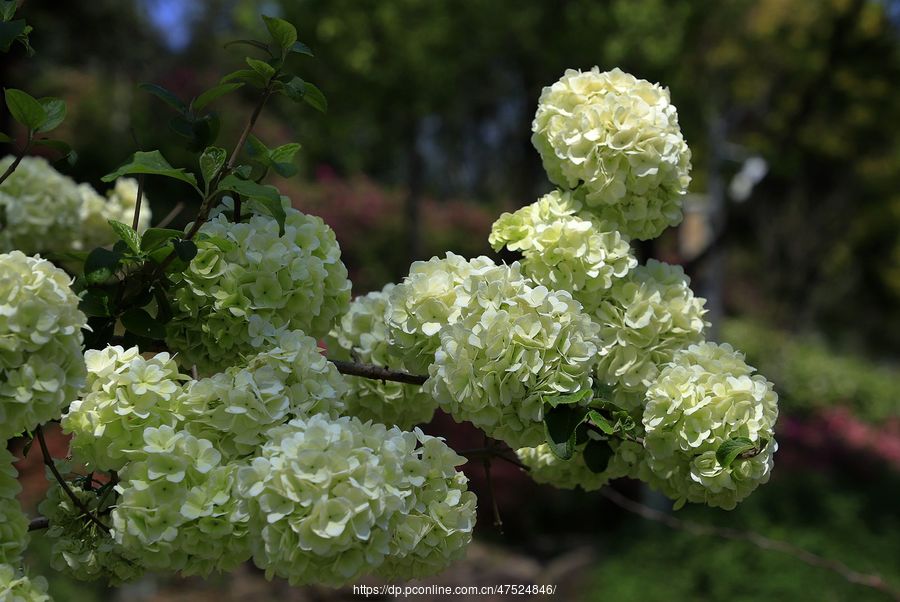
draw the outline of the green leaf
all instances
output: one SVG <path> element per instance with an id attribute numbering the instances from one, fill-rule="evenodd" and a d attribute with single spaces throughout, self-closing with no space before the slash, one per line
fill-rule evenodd
<path id="1" fill-rule="evenodd" d="M 78 156 L 76 152 L 71 148 L 69 144 L 63 141 L 54 139 L 43 138 L 32 141 L 34 145 L 43 146 L 50 148 L 62 154 L 69 164 L 73 166 L 76 161 Z"/>
<path id="2" fill-rule="evenodd" d="M 15 14 L 17 7 L 17 0 L 3 0 L 0 4 L 0 18 L 3 22 L 7 22 L 11 20 Z"/>
<path id="3" fill-rule="evenodd" d="M 275 68 L 263 61 L 249 57 L 245 59 L 250 68 L 268 81 L 273 76 L 274 76 L 276 72 Z"/>
<path id="4" fill-rule="evenodd" d="M 550 396 L 543 397 L 543 402 L 553 407 L 556 407 L 560 405 L 577 404 L 591 397 L 594 392 L 588 388 L 576 393 Z"/>
<path id="5" fill-rule="evenodd" d="M 8 52 L 14 42 L 22 36 L 27 36 L 29 27 L 23 18 L 18 20 L 0 22 L 0 51 Z M 27 47 L 27 38 L 23 43 Z"/>
<path id="6" fill-rule="evenodd" d="M 156 340 L 165 339 L 166 331 L 165 327 L 154 318 L 146 311 L 140 308 L 132 308 L 125 311 L 120 318 L 122 324 L 126 330 L 138 336 Z"/>
<path id="7" fill-rule="evenodd" d="M 294 43 L 291 47 L 290 52 L 298 54 L 306 55 L 311 57 L 315 55 L 309 47 L 299 41 Z"/>
<path id="8" fill-rule="evenodd" d="M 290 23 L 282 19 L 262 15 L 262 18 L 273 40 L 282 49 L 282 54 L 286 54 L 290 50 L 297 40 L 297 32 L 295 27 Z"/>
<path id="9" fill-rule="evenodd" d="M 109 296 L 107 292 L 101 289 L 92 288 L 85 291 L 79 302 L 79 309 L 88 316 L 95 317 L 110 317 Z"/>
<path id="10" fill-rule="evenodd" d="M 84 270 L 84 274 L 85 278 L 89 284 L 98 284 L 106 282 L 112 278 L 122 259 L 123 254 L 100 247 L 92 250 L 85 261 Z"/>
<path id="11" fill-rule="evenodd" d="M 45 97 L 38 100 L 42 106 L 47 116 L 45 120 L 36 131 L 43 133 L 51 131 L 60 125 L 66 117 L 66 102 L 60 99 L 51 97 Z"/>
<path id="12" fill-rule="evenodd" d="M 250 134 L 247 139 L 247 149 L 249 157 L 256 159 L 268 159 L 270 152 L 267 146 L 254 135 Z"/>
<path id="13" fill-rule="evenodd" d="M 211 102 L 226 94 L 241 88 L 244 84 L 240 82 L 232 82 L 230 83 L 220 83 L 207 90 L 198 96 L 191 104 L 192 109 L 199 111 L 205 107 Z"/>
<path id="14" fill-rule="evenodd" d="M 48 119 L 48 115 L 40 102 L 25 92 L 17 89 L 9 88 L 5 90 L 5 98 L 6 104 L 15 120 L 26 127 L 30 130 L 36 130 L 42 126 Z"/>
<path id="15" fill-rule="evenodd" d="M 306 90 L 306 82 L 300 77 L 295 76 L 283 83 L 284 93 L 287 97 L 296 102 L 300 102 Z"/>
<path id="16" fill-rule="evenodd" d="M 733 437 L 721 443 L 716 451 L 716 459 L 723 468 L 728 468 L 741 455 L 757 449 L 756 444 L 747 437 Z"/>
<path id="17" fill-rule="evenodd" d="M 608 441 L 590 439 L 586 445 L 582 453 L 585 464 L 593 473 L 600 473 L 606 470 L 614 453 Z"/>
<path id="18" fill-rule="evenodd" d="M 286 213 L 282 204 L 281 196 L 277 189 L 271 186 L 261 185 L 254 182 L 240 179 L 232 174 L 223 179 L 219 185 L 219 190 L 235 192 L 250 200 L 255 202 L 267 213 L 277 221 L 280 233 L 284 234 L 284 225 L 286 218 Z"/>
<path id="19" fill-rule="evenodd" d="M 173 240 L 174 249 L 178 257 L 186 262 L 190 262 L 198 254 L 198 249 L 195 243 L 190 240 Z"/>
<path id="20" fill-rule="evenodd" d="M 305 92 L 302 97 L 302 100 L 317 110 L 323 113 L 327 112 L 328 105 L 327 100 L 323 93 L 314 85 L 308 82 L 304 82 L 305 86 Z"/>
<path id="21" fill-rule="evenodd" d="M 238 248 L 238 245 L 234 242 L 222 237 L 215 236 L 211 236 L 205 233 L 199 233 L 196 238 L 201 241 L 208 242 L 214 245 L 224 253 L 232 251 Z"/>
<path id="22" fill-rule="evenodd" d="M 101 180 L 105 182 L 111 182 L 124 175 L 139 174 L 159 175 L 179 180 L 189 184 L 196 188 L 197 183 L 194 175 L 187 173 L 181 168 L 176 169 L 168 163 L 158 150 L 148 152 L 138 151 L 133 155 L 130 161 L 113 172 L 102 177 Z"/>
<path id="23" fill-rule="evenodd" d="M 140 255 L 141 251 L 141 238 L 135 230 L 130 226 L 118 221 L 111 219 L 107 221 L 119 237 L 132 252 L 137 255 Z"/>
<path id="24" fill-rule="evenodd" d="M 268 83 L 268 80 L 252 69 L 241 69 L 228 74 L 222 77 L 219 83 L 239 82 L 243 82 L 258 88 L 265 88 Z"/>
<path id="25" fill-rule="evenodd" d="M 561 459 L 568 460 L 574 455 L 576 444 L 576 429 L 584 419 L 586 412 L 585 408 L 563 405 L 546 410 L 544 416 L 545 434 L 548 445 L 553 453 Z"/>
<path id="26" fill-rule="evenodd" d="M 589 422 L 598 427 L 604 434 L 610 435 L 616 432 L 616 428 L 605 417 L 595 410 L 590 410 L 587 415 Z"/>
<path id="27" fill-rule="evenodd" d="M 202 177 L 208 186 L 219 172 L 224 165 L 227 157 L 227 152 L 222 148 L 210 146 L 206 148 L 201 155 L 199 160 Z"/>
<path id="28" fill-rule="evenodd" d="M 141 238 L 140 247 L 144 252 L 149 253 L 167 245 L 170 240 L 182 237 L 184 233 L 178 230 L 161 228 L 150 228 L 146 230 Z"/>
<path id="29" fill-rule="evenodd" d="M 188 106 L 172 92 L 161 86 L 151 83 L 142 83 L 137 87 L 155 96 L 183 115 L 188 113 Z"/>

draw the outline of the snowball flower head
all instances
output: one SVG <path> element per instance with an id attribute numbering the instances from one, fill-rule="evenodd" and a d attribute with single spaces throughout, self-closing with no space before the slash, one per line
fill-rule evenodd
<path id="1" fill-rule="evenodd" d="M 86 317 L 78 308 L 78 299 L 71 289 L 69 276 L 51 263 L 37 256 L 29 257 L 18 251 L 0 254 L 0 440 L 6 440 L 47 421 L 59 418 L 65 405 L 77 396 L 85 381 L 85 367 L 81 349 L 83 339 L 81 330 L 86 324 Z"/>
<path id="2" fill-rule="evenodd" d="M 490 436 L 504 441 L 514 448 L 537 446 L 544 440 L 543 414 L 544 398 L 553 395 L 578 393 L 592 386 L 591 373 L 597 358 L 597 328 L 569 293 L 536 285 L 522 274 L 518 263 L 496 267 L 468 278 L 455 294 L 467 302 L 460 306 L 460 320 L 440 330 L 440 343 L 425 388 L 454 419 L 470 421 Z"/>
<path id="3" fill-rule="evenodd" d="M 21 490 L 16 469 L 12 466 L 16 459 L 4 446 L 0 450 L 0 564 L 19 564 L 21 556 L 28 544 L 28 521 L 17 499 L 17 495 Z"/>
<path id="4" fill-rule="evenodd" d="M 390 334 L 385 317 L 390 311 L 390 296 L 396 285 L 388 284 L 381 290 L 358 297 L 351 302 L 349 310 L 341 319 L 330 334 L 327 343 L 331 356 L 337 359 L 350 360 L 401 370 L 406 368 L 398 352 L 390 343 Z M 398 426 L 405 429 L 431 420 L 437 404 L 430 396 L 422 392 L 422 386 L 348 376 L 349 391 L 344 398 L 347 408 L 346 413 L 362 419 Z"/>
<path id="5" fill-rule="evenodd" d="M 561 199 L 572 194 L 557 191 L 512 214 L 503 214 L 493 227 L 490 240 L 496 251 L 506 245 L 511 251 L 520 250 L 524 254 L 523 271 L 536 282 L 552 289 L 569 291 L 589 313 L 596 309 L 606 290 L 612 287 L 615 281 L 626 276 L 637 264 L 628 241 L 612 226 L 584 215 L 566 214 L 555 210 L 562 206 L 572 206 Z"/>
<path id="6" fill-rule="evenodd" d="M 346 383 L 333 364 L 322 355 L 315 339 L 296 330 L 279 334 L 272 342 L 272 347 L 251 357 L 243 365 L 231 368 L 212 377 L 190 382 L 179 397 L 177 412 L 185 421 L 184 428 L 194 435 L 212 441 L 223 454 L 233 457 L 255 453 L 265 440 L 267 429 L 292 419 L 322 413 L 336 416 L 346 411 L 343 398 L 347 389 Z"/>
<path id="7" fill-rule="evenodd" d="M 166 426 L 145 428 L 143 432 L 144 445 L 120 473 L 120 482 L 115 488 L 120 497 L 112 513 L 112 533 L 114 541 L 148 569 L 179 571 L 186 575 L 195 574 L 206 575 L 214 571 L 232 570 L 250 557 L 247 535 L 247 517 L 243 501 L 232 492 L 237 465 L 222 462 L 222 456 L 209 441 Z"/>
<path id="8" fill-rule="evenodd" d="M 212 373 L 241 363 L 241 357 L 251 355 L 266 346 L 271 339 L 286 330 L 301 330 L 312 337 L 321 337 L 329 332 L 335 319 L 346 311 L 350 300 L 350 285 L 334 233 L 320 218 L 303 214 L 289 205 L 285 196 L 283 203 L 287 216 L 282 235 L 276 220 L 266 215 L 252 213 L 240 223 L 231 222 L 224 212 L 231 206 L 227 204 L 200 228 L 197 240 L 199 252 L 181 278 L 184 285 L 176 289 L 173 302 L 175 315 L 168 325 L 167 343 L 179 356 L 183 366 L 197 365 L 201 372 Z"/>
<path id="9" fill-rule="evenodd" d="M 0 563 L 0 600 L 12 602 L 53 602 L 47 593 L 48 585 L 45 579 L 41 577 L 30 578 L 20 572 L 13 566 L 7 563 Z"/>
<path id="10" fill-rule="evenodd" d="M 297 419 L 271 430 L 260 455 L 238 471 L 238 491 L 249 502 L 254 562 L 268 574 L 286 578 L 294 585 L 310 583 L 344 584 L 380 567 L 391 557 L 402 566 L 419 568 L 412 574 L 424 574 L 423 566 L 438 571 L 459 555 L 463 546 L 469 542 L 474 521 L 474 497 L 466 489 L 466 479 L 454 469 L 464 461 L 439 440 L 417 432 L 411 433 L 350 417 L 332 418 L 320 414 L 307 419 Z"/>
<path id="11" fill-rule="evenodd" d="M 648 466 L 654 477 L 650 482 L 681 503 L 689 501 L 730 509 L 768 479 L 773 465 L 773 454 L 777 447 L 773 439 L 774 425 L 778 415 L 777 397 L 772 384 L 746 364 L 742 355 L 726 344 L 701 343 L 678 352 L 670 363 L 663 368 L 647 393 L 647 403 L 643 416 Z M 746 438 L 756 446 L 755 453 L 749 457 L 739 457 L 729 466 L 721 466 L 715 453 L 722 443 L 736 437 Z"/>
<path id="12" fill-rule="evenodd" d="M 680 266 L 674 266 L 650 259 L 646 265 L 636 267 L 627 277 L 616 282 L 594 311 L 592 317 L 600 326 L 600 357 L 598 371 L 601 381 L 624 392 L 644 392 L 657 375 L 661 365 L 671 360 L 675 352 L 688 345 L 702 340 L 703 332 L 707 324 L 704 319 L 704 299 L 695 297 L 689 286 L 690 282 Z M 626 409 L 635 409 L 635 405 L 625 403 Z M 640 400 L 639 396 L 631 399 Z"/>
<path id="13" fill-rule="evenodd" d="M 387 319 L 393 342 L 399 349 L 407 368 L 416 373 L 425 373 L 432 362 L 439 343 L 438 333 L 443 326 L 455 323 L 459 318 L 461 309 L 467 301 L 459 285 L 471 276 L 481 274 L 495 267 L 493 260 L 483 256 L 468 261 L 461 256 L 448 252 L 445 258 L 434 257 L 427 261 L 417 261 L 411 265 L 409 275 L 404 278 L 403 282 L 391 291 Z"/>
<path id="14" fill-rule="evenodd" d="M 143 574 L 143 569 L 138 563 L 138 559 L 116 544 L 108 533 L 101 530 L 83 515 L 81 509 L 77 507 L 59 485 L 54 482 L 48 491 L 46 498 L 39 504 L 39 512 L 50 521 L 46 535 L 52 543 L 50 563 L 53 569 L 80 580 L 89 581 L 105 578 L 110 584 L 116 585 L 136 579 Z M 68 487 L 83 505 L 96 515 L 108 511 L 115 498 L 101 490 L 85 491 L 71 481 Z"/>
<path id="15" fill-rule="evenodd" d="M 71 449 L 76 456 L 95 470 L 120 470 L 128 461 L 130 452 L 142 447 L 144 429 L 148 427 L 175 426 L 180 417 L 174 412 L 182 385 L 190 378 L 179 372 L 177 364 L 169 353 L 163 352 L 145 360 L 137 347 L 109 346 L 102 350 L 88 350 L 84 356 L 88 371 L 87 391 L 82 398 L 72 402 L 62 421 L 63 432 L 73 435 Z"/>
<path id="16" fill-rule="evenodd" d="M 516 451 L 517 457 L 530 469 L 529 476 L 539 483 L 548 484 L 561 489 L 574 489 L 579 487 L 586 491 L 598 490 L 614 479 L 635 475 L 637 465 L 643 460 L 644 450 L 639 444 L 629 441 L 610 440 L 608 444 L 612 447 L 612 454 L 606 469 L 601 472 L 593 472 L 584 461 L 584 446 L 576 450 L 575 455 L 568 460 L 562 460 L 552 452 L 547 444 L 542 444 L 536 447 L 522 448 Z"/>
<path id="17" fill-rule="evenodd" d="M 671 103 L 668 89 L 637 78 L 618 69 L 602 73 L 596 66 L 589 73 L 568 69 L 559 81 L 543 89 L 532 126 L 532 142 L 540 154 L 550 181 L 569 190 L 583 185 L 586 205 L 605 221 L 617 224 L 626 236 L 642 239 L 656 238 L 665 228 L 681 222 L 681 202 L 690 181 L 690 152 L 680 130 L 676 108 Z"/>

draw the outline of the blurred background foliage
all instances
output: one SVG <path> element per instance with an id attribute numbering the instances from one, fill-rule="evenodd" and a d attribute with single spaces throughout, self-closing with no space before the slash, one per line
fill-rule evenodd
<path id="1" fill-rule="evenodd" d="M 618 67 L 669 87 L 694 158 L 692 191 L 701 206 L 719 201 L 718 268 L 684 255 L 675 229 L 639 251 L 672 262 L 686 262 L 703 293 L 722 299 L 719 337 L 736 345 L 774 382 L 782 397 L 781 452 L 773 481 L 730 515 L 698 508 L 682 511 L 697 519 L 743 526 L 802 544 L 900 583 L 898 526 L 900 307 L 900 5 L 896 0 L 568 0 L 564 2 L 493 0 L 103 0 L 66 3 L 26 0 L 21 13 L 35 26 L 33 59 L 15 52 L 0 64 L 3 85 L 64 97 L 70 114 L 59 134 L 79 152 L 79 162 L 59 169 L 102 190 L 99 179 L 138 148 L 159 148 L 174 166 L 187 166 L 190 156 L 166 124 L 172 116 L 160 101 L 136 89 L 138 82 L 156 82 L 188 98 L 214 84 L 222 74 L 240 67 L 244 49 L 222 47 L 230 39 L 261 36 L 260 12 L 291 20 L 317 58 L 296 57 L 298 71 L 325 91 L 331 107 L 324 117 L 305 105 L 272 102 L 255 131 L 270 147 L 296 140 L 302 143 L 299 177 L 272 180 L 303 209 L 321 215 L 336 230 L 358 294 L 401 278 L 412 261 L 450 250 L 470 256 L 488 252 L 489 225 L 501 212 L 523 206 L 550 188 L 530 140 L 530 122 L 542 87 L 557 80 L 566 68 Z M 599 555 L 590 572 L 596 599 L 803 599 L 806 592 L 830 592 L 816 599 L 856 599 L 869 593 L 812 567 L 746 545 L 672 532 L 628 518 L 596 497 L 530 488 L 552 508 L 526 518 L 532 507 L 506 504 L 510 534 L 517 523 L 525 533 L 499 541 L 531 552 L 540 534 L 582 532 L 571 524 L 571 512 L 604 513 L 615 521 L 588 520 Z M 255 99 L 243 91 L 216 101 L 222 119 L 221 146 L 231 145 Z M 157 220 L 183 200 L 178 186 L 151 177 L 146 186 Z M 735 192 L 748 159 L 763 159 L 766 173 L 754 186 Z M 513 492 L 530 486 L 509 476 Z M 175 220 L 181 225 L 192 215 L 187 207 Z M 481 534 L 495 539 L 487 517 Z"/>

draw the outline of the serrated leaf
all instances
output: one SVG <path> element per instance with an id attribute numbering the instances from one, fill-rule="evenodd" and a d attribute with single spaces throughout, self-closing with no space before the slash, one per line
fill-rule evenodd
<path id="1" fill-rule="evenodd" d="M 142 83 L 137 87 L 155 96 L 183 115 L 188 113 L 188 106 L 172 92 L 165 88 L 159 85 L 151 83 Z"/>
<path id="2" fill-rule="evenodd" d="M 118 221 L 111 219 L 107 221 L 119 237 L 132 252 L 138 256 L 141 252 L 141 238 L 135 230 L 130 226 Z"/>
<path id="3" fill-rule="evenodd" d="M 178 230 L 161 228 L 149 228 L 142 235 L 140 243 L 140 247 L 145 253 L 149 253 L 167 245 L 170 240 L 182 237 L 184 233 Z"/>
<path id="4" fill-rule="evenodd" d="M 306 45 L 301 42 L 297 41 L 291 47 L 290 52 L 298 54 L 301 54 L 313 57 L 314 55 L 311 49 Z"/>
<path id="5" fill-rule="evenodd" d="M 138 336 L 155 340 L 160 340 L 165 338 L 166 331 L 165 327 L 149 314 L 146 310 L 139 308 L 132 308 L 127 310 L 121 315 L 120 319 L 123 326 L 126 330 Z"/>
<path id="6" fill-rule="evenodd" d="M 112 278 L 120 264 L 122 257 L 121 253 L 103 248 L 95 248 L 89 254 L 85 261 L 84 270 L 84 274 L 86 281 L 90 284 L 99 284 L 107 281 Z"/>
<path id="7" fill-rule="evenodd" d="M 716 451 L 716 459 L 723 468 L 728 468 L 741 455 L 752 450 L 756 450 L 756 444 L 747 437 L 733 437 L 721 443 Z"/>
<path id="8" fill-rule="evenodd" d="M 113 172 L 102 177 L 101 181 L 110 182 L 124 175 L 140 174 L 157 175 L 168 177 L 182 181 L 196 187 L 197 182 L 195 176 L 186 172 L 181 168 L 175 168 L 168 163 L 158 150 L 148 152 L 140 151 L 135 153 L 129 161 Z"/>
<path id="9" fill-rule="evenodd" d="M 614 453 L 608 441 L 603 441 L 590 439 L 586 445 L 582 453 L 585 464 L 593 473 L 601 473 L 606 470 Z"/>
<path id="10" fill-rule="evenodd" d="M 552 452 L 560 459 L 567 460 L 574 455 L 576 444 L 576 434 L 577 428 L 584 419 L 586 412 L 585 408 L 567 405 L 563 405 L 545 410 L 544 421 L 546 441 Z"/>
<path id="11" fill-rule="evenodd" d="M 194 110 L 199 111 L 206 107 L 211 102 L 224 95 L 243 87 L 244 84 L 240 82 L 232 82 L 228 83 L 220 83 L 207 90 L 198 96 L 190 105 Z"/>
<path id="12" fill-rule="evenodd" d="M 16 121 L 31 130 L 38 130 L 49 117 L 40 102 L 27 93 L 18 89 L 8 88 L 5 91 L 5 98 L 6 104 L 11 114 Z"/>
<path id="13" fill-rule="evenodd" d="M 323 113 L 327 112 L 328 106 L 327 100 L 325 96 L 318 87 L 308 82 L 304 82 L 305 87 L 305 91 L 301 98 L 305 102 L 317 110 Z"/>
<path id="14" fill-rule="evenodd" d="M 222 148 L 210 146 L 206 148 L 201 155 L 199 160 L 202 177 L 208 186 L 211 183 L 224 165 L 227 158 L 227 152 Z"/>
<path id="15" fill-rule="evenodd" d="M 247 57 L 245 60 L 252 70 L 268 81 L 276 72 L 275 68 L 263 61 L 251 57 Z"/>
<path id="16" fill-rule="evenodd" d="M 273 40 L 281 49 L 283 54 L 287 53 L 292 47 L 297 40 L 297 32 L 295 27 L 290 23 L 282 19 L 262 15 L 262 18 Z"/>
<path id="17" fill-rule="evenodd" d="M 587 416 L 590 423 L 599 428 L 604 434 L 610 435 L 616 432 L 616 428 L 605 417 L 595 410 L 592 410 L 588 412 Z"/>
<path id="18" fill-rule="evenodd" d="M 591 389 L 584 389 L 576 393 L 549 396 L 543 397 L 543 402 L 553 407 L 556 407 L 562 405 L 577 404 L 591 397 L 593 393 Z"/>
<path id="19" fill-rule="evenodd" d="M 66 107 L 66 103 L 61 99 L 50 97 L 45 97 L 38 100 L 44 110 L 46 115 L 46 119 L 36 131 L 41 133 L 45 133 L 51 131 L 60 125 L 64 121 L 67 112 Z"/>

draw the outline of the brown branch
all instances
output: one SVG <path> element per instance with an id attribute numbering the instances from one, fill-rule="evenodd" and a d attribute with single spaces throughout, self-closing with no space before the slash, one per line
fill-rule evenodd
<path id="1" fill-rule="evenodd" d="M 142 173 L 137 179 L 138 183 L 136 197 L 136 202 L 133 216 L 132 229 L 137 232 L 139 223 L 142 201 L 143 196 L 144 176 Z"/>
<path id="2" fill-rule="evenodd" d="M 601 494 L 618 507 L 646 519 L 661 523 L 668 527 L 698 535 L 705 535 L 740 541 L 746 541 L 764 550 L 774 550 L 790 555 L 809 565 L 827 570 L 837 574 L 851 583 L 868 587 L 881 591 L 891 596 L 896 600 L 900 600 L 900 591 L 889 584 L 879 575 L 858 572 L 839 561 L 823 557 L 787 542 L 770 538 L 751 531 L 743 531 L 731 528 L 715 526 L 677 518 L 634 501 L 608 487 L 601 490 Z"/>
<path id="3" fill-rule="evenodd" d="M 90 511 L 83 503 L 81 499 L 76 496 L 58 470 L 55 465 L 53 458 L 48 449 L 43 432 L 42 427 L 39 425 L 35 430 L 35 436 L 37 437 L 42 453 L 44 463 L 50 470 L 54 477 L 75 506 L 89 519 L 105 531 L 109 533 L 109 528 L 96 517 Z"/>
<path id="4" fill-rule="evenodd" d="M 491 460 L 489 456 L 485 455 L 482 459 L 488 493 L 488 495 L 492 508 L 494 520 L 494 525 L 500 534 L 503 534 L 503 525 L 498 506 L 493 485 L 491 470 Z M 485 440 L 485 445 L 490 449 L 488 437 L 486 435 Z"/>
<path id="5" fill-rule="evenodd" d="M 14 160 L 2 175 L 0 175 L 0 184 L 10 177 L 17 168 L 32 145 L 33 139 L 33 133 L 30 132 L 26 144 L 17 155 Z"/>
<path id="6" fill-rule="evenodd" d="M 496 448 L 490 447 L 484 448 L 477 448 L 457 451 L 458 454 L 472 460 L 482 459 L 486 458 L 490 459 L 494 458 L 505 461 L 525 471 L 530 471 L 530 468 L 517 459 L 506 455 Z"/>
<path id="7" fill-rule="evenodd" d="M 377 380 L 401 382 L 406 384 L 421 385 L 427 381 L 428 377 L 424 376 L 411 374 L 401 371 L 397 371 L 375 365 L 350 362 L 339 360 L 329 360 L 335 365 L 339 372 L 346 375 L 355 376 Z"/>
<path id="8" fill-rule="evenodd" d="M 49 518 L 41 516 L 31 519 L 28 527 L 28 531 L 33 531 L 38 530 L 45 529 L 49 527 Z"/>

